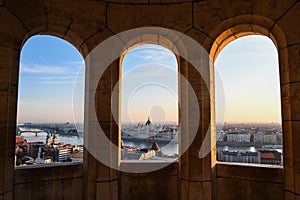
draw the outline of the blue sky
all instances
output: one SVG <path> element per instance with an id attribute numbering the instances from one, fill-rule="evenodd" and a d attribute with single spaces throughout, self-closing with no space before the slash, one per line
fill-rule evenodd
<path id="1" fill-rule="evenodd" d="M 215 68 L 220 75 L 220 79 L 216 78 L 216 115 L 218 122 L 224 119 L 228 122 L 280 122 L 280 106 L 278 60 L 276 48 L 270 39 L 262 36 L 248 36 L 237 39 L 226 46 L 219 55 L 215 64 Z M 25 43 L 21 53 L 20 64 L 18 122 L 62 122 L 73 121 L 73 98 L 74 82 L 78 83 L 79 89 L 77 94 L 76 109 L 83 111 L 83 73 L 77 74 L 84 71 L 84 60 L 78 51 L 69 43 L 61 39 L 50 36 L 34 36 Z M 177 105 L 178 82 L 177 63 L 174 54 L 165 48 L 155 45 L 143 45 L 133 49 L 126 54 L 122 63 L 122 71 L 123 75 L 122 84 L 122 121 L 145 121 L 149 115 L 155 121 L 177 121 L 178 116 Z M 225 99 L 220 98 L 223 91 Z M 218 85 L 224 86 L 222 90 Z"/>
<path id="2" fill-rule="evenodd" d="M 29 122 L 69 122 L 73 121 L 72 100 L 74 84 L 77 74 L 83 65 L 84 61 L 79 52 L 69 43 L 56 37 L 48 36 L 34 36 L 27 41 L 24 45 L 21 52 L 20 63 L 19 90 L 18 101 L 18 123 Z"/>
<path id="3" fill-rule="evenodd" d="M 216 116 L 218 121 L 222 121 L 223 118 L 226 122 L 242 122 L 281 123 L 280 91 L 279 78 L 278 53 L 274 44 L 268 37 L 262 36 L 246 36 L 237 39 L 227 45 L 220 53 L 215 63 L 215 70 L 220 74 L 220 79 L 216 79 L 216 85 L 219 85 L 222 81 L 225 97 L 225 104 L 221 102 L 224 100 L 217 95 L 222 93 L 220 88 L 216 86 Z M 222 116 L 222 110 L 225 110 L 225 115 Z"/>
<path id="4" fill-rule="evenodd" d="M 149 116 L 152 121 L 161 122 L 167 121 L 170 122 L 177 122 L 178 118 L 178 67 L 175 55 L 169 50 L 161 46 L 148 44 L 137 47 L 128 52 L 125 56 L 122 62 L 122 76 L 123 74 L 122 83 L 122 122 L 137 122 L 146 121 Z"/>

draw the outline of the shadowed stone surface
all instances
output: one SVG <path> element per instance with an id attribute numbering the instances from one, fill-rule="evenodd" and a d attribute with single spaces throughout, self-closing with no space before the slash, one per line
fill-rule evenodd
<path id="1" fill-rule="evenodd" d="M 171 199 L 258 200 L 262 199 L 285 200 L 300 199 L 300 140 L 299 136 L 300 124 L 300 52 L 299 48 L 300 40 L 300 2 L 293 0 L 236 0 L 196 0 L 102 0 L 89 1 L 71 0 L 46 0 L 42 1 L 26 0 L 0 0 L 0 171 L 0 199 Z M 278 169 L 229 165 L 215 163 L 215 150 L 201 160 L 198 153 L 209 125 L 214 125 L 214 100 L 210 98 L 201 78 L 185 60 L 178 58 L 180 73 L 190 82 L 196 94 L 201 114 L 200 121 L 196 123 L 189 113 L 193 112 L 188 95 L 185 91 L 185 81 L 180 81 L 182 109 L 180 115 L 184 123 L 181 128 L 182 132 L 182 144 L 187 140 L 189 132 L 188 125 L 194 123 L 201 125 L 197 132 L 196 139 L 178 162 L 156 172 L 141 174 L 120 173 L 100 163 L 86 150 L 84 165 L 60 166 L 53 168 L 14 169 L 14 152 L 20 50 L 24 42 L 31 36 L 37 34 L 49 34 L 65 39 L 72 44 L 85 56 L 104 40 L 117 33 L 135 28 L 149 26 L 163 27 L 185 33 L 203 46 L 214 61 L 222 49 L 230 42 L 236 38 L 251 34 L 262 34 L 271 38 L 278 47 L 279 56 L 284 148 L 284 169 Z M 102 78 L 94 98 L 98 99 L 96 109 L 99 122 L 103 127 L 106 135 L 114 144 L 118 143 L 118 130 L 111 113 L 111 91 L 119 77 L 119 60 L 116 60 Z M 139 38 L 133 38 L 126 48 L 146 42 L 162 44 L 171 48 L 176 47 L 179 52 L 186 52 L 186 47 L 180 45 L 180 40 L 175 44 L 160 36 L 148 35 L 144 34 Z M 203 72 L 209 77 L 210 92 L 214 92 L 213 70 L 208 66 Z"/>

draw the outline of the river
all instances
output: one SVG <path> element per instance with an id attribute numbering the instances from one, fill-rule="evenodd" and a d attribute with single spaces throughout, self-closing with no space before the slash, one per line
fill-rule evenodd
<path id="1" fill-rule="evenodd" d="M 58 142 L 64 144 L 70 144 L 75 146 L 78 145 L 83 145 L 83 138 L 82 138 L 75 136 L 68 136 L 57 134 Z M 31 132 L 24 132 L 26 133 L 22 133 L 21 137 L 22 136 L 29 142 L 46 142 L 46 138 L 47 134 L 46 132 L 42 132 L 38 133 L 38 136 L 35 136 L 35 133 Z"/>

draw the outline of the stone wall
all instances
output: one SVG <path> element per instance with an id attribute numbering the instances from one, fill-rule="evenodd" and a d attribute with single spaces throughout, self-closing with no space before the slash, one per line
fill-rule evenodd
<path id="1" fill-rule="evenodd" d="M 14 199 L 18 200 L 27 199 L 39 200 L 42 199 L 82 199 L 83 191 L 82 189 L 83 185 L 83 175 L 82 164 L 67 164 L 69 165 L 53 166 L 47 166 L 41 167 L 35 166 L 31 166 L 20 168 L 15 169 L 14 192 Z"/>
<path id="2" fill-rule="evenodd" d="M 167 199 L 239 199 L 259 199 L 260 195 L 266 199 L 297 199 L 300 195 L 300 145 L 299 134 L 300 126 L 300 67 L 300 2 L 295 0 L 235 0 L 203 0 L 199 1 L 185 0 L 109 0 L 105 1 L 53 0 L 38 1 L 34 0 L 0 0 L 0 164 L 0 199 L 18 199 L 23 194 L 32 198 L 39 198 L 41 194 L 28 186 L 32 184 L 42 189 L 51 188 L 47 193 L 50 199 L 69 196 L 73 184 L 75 189 L 76 198 L 91 199 L 125 199 L 130 197 L 141 198 L 148 192 L 152 198 L 163 197 Z M 203 159 L 199 159 L 198 153 L 208 125 L 212 125 L 212 142 L 214 138 L 214 99 L 209 97 L 200 77 L 193 73 L 194 68 L 180 58 L 180 73 L 191 82 L 199 100 L 199 105 L 203 114 L 199 122 L 201 126 L 192 145 L 179 160 L 177 172 L 170 174 L 158 184 L 152 184 L 160 176 L 153 172 L 146 176 L 142 175 L 119 174 L 114 170 L 101 164 L 86 151 L 81 180 L 80 169 L 69 170 L 64 167 L 49 170 L 50 176 L 40 181 L 43 169 L 14 170 L 14 149 L 20 51 L 24 43 L 30 37 L 37 34 L 50 34 L 66 40 L 75 46 L 84 57 L 98 44 L 109 37 L 129 29 L 150 26 L 168 28 L 186 34 L 203 46 L 214 61 L 225 45 L 236 38 L 251 34 L 261 34 L 270 37 L 277 47 L 279 55 L 284 152 L 284 170 L 255 167 L 233 166 L 220 167 L 216 162 L 215 149 Z M 98 95 L 97 98 L 104 98 L 96 108 L 100 123 L 113 143 L 118 144 L 118 132 L 110 111 L 110 95 L 104 96 Z M 182 128 L 184 136 L 189 134 L 188 124 L 193 120 L 187 116 L 190 105 L 185 93 L 181 91 L 181 99 L 186 107 L 180 115 L 186 121 Z M 118 79 L 118 62 L 115 62 L 104 81 L 111 89 Z M 213 95 L 214 81 L 213 67 L 206 69 L 210 76 L 210 91 Z M 67 190 L 59 196 L 49 193 L 60 185 Z M 67 179 L 53 176 L 56 170 L 70 175 Z M 170 187 L 175 188 L 178 183 L 178 190 L 167 188 L 166 183 L 173 182 Z M 265 175 L 278 177 L 268 181 Z M 166 188 L 164 192 L 153 195 L 162 188 Z M 149 184 L 148 188 L 140 188 L 141 184 Z M 151 38 L 152 43 L 161 44 Z M 141 44 L 137 39 L 135 45 Z M 239 174 L 237 177 L 233 170 Z"/>
<path id="3" fill-rule="evenodd" d="M 217 174 L 216 180 L 214 184 L 215 194 L 215 199 L 221 200 L 242 199 L 249 199 L 253 200 L 270 199 L 279 200 L 284 199 L 283 169 L 281 167 L 275 168 L 270 168 L 259 166 L 248 166 L 244 164 L 236 164 L 232 165 L 219 163 L 216 168 Z"/>

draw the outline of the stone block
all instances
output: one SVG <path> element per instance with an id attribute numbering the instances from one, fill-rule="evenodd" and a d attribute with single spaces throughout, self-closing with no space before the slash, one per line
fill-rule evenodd
<path id="1" fill-rule="evenodd" d="M 219 34 L 234 24 L 235 23 L 228 23 L 227 20 L 233 20 L 230 19 L 238 16 L 249 15 L 252 11 L 253 1 L 243 1 L 241 0 L 232 2 L 228 0 L 224 1 L 217 0 L 212 2 L 202 1 L 194 3 L 194 26 L 200 30 L 214 38 Z M 219 30 L 222 28 L 224 30 Z"/>
<path id="2" fill-rule="evenodd" d="M 298 82 L 290 84 L 290 97 L 289 97 L 291 108 L 291 120 L 300 120 L 300 88 L 300 82 Z"/>
<path id="3" fill-rule="evenodd" d="M 63 39 L 67 41 L 73 45 L 76 49 L 77 50 L 80 52 L 82 57 L 86 56 L 80 51 L 80 46 L 84 41 L 84 39 L 73 30 L 72 29 L 68 29 L 68 30 L 64 36 L 63 35 Z"/>
<path id="4" fill-rule="evenodd" d="M 97 161 L 97 166 L 96 181 L 110 181 L 112 179 L 117 177 L 111 177 L 111 170 L 109 166 L 107 166 L 99 161 Z"/>
<path id="5" fill-rule="evenodd" d="M 112 36 L 113 36 L 113 33 L 111 32 L 106 28 L 105 28 L 100 31 L 96 33 L 87 39 L 86 40 L 81 46 L 85 45 L 87 48 L 88 49 L 87 54 L 90 52 L 100 44 L 107 39 Z"/>
<path id="6" fill-rule="evenodd" d="M 15 14 L 18 18 L 22 20 L 22 21 L 28 29 L 33 30 L 47 24 L 46 14 L 43 3 L 42 1 L 38 1 L 30 0 L 29 1 L 25 0 L 17 1 L 18 0 L 14 0 L 10 1 L 6 1 L 5 6 Z"/>
<path id="7" fill-rule="evenodd" d="M 65 180 L 61 179 L 63 180 L 58 180 L 46 182 L 31 182 L 20 184 L 15 185 L 14 192 L 14 199 L 18 200 L 25 199 L 70 199 L 68 198 L 77 199 L 81 199 L 82 197 L 82 179 L 67 179 Z"/>
<path id="8" fill-rule="evenodd" d="M 97 171 L 96 166 L 97 168 L 97 162 L 96 158 L 92 155 L 86 147 L 85 147 L 84 154 L 84 160 L 83 175 L 85 179 L 86 182 L 90 181 L 95 182 L 96 178 L 96 176 L 95 176 Z M 86 146 L 86 144 L 84 145 Z"/>
<path id="9" fill-rule="evenodd" d="M 291 132 L 288 132 L 288 134 L 291 133 L 291 139 L 292 143 L 291 146 L 293 149 L 293 160 L 296 161 L 300 161 L 300 121 L 291 121 Z"/>
<path id="10" fill-rule="evenodd" d="M 277 184 L 266 182 L 260 182 L 243 180 L 239 179 L 223 178 L 217 178 L 216 199 L 225 200 L 244 199 L 255 200 L 268 199 L 281 200 L 284 198 L 283 185 L 284 184 Z"/>
<path id="11" fill-rule="evenodd" d="M 288 49 L 286 48 L 282 48 L 284 49 L 278 49 L 278 58 L 279 70 L 280 84 L 286 84 L 290 82 L 289 65 L 289 60 Z"/>
<path id="12" fill-rule="evenodd" d="M 212 196 L 212 186 L 211 182 L 207 181 L 203 182 L 189 182 L 189 198 L 187 199 L 194 200 L 209 200 L 213 199 Z"/>
<path id="13" fill-rule="evenodd" d="M 178 177 L 173 175 L 169 175 L 165 174 L 163 169 L 157 172 L 153 172 L 145 174 L 132 174 L 126 173 L 121 175 L 121 181 L 120 185 L 121 189 L 120 198 L 123 199 L 141 199 L 145 198 L 150 199 L 174 199 L 174 200 L 178 199 Z M 145 196 L 146 193 L 146 198 Z"/>
<path id="14" fill-rule="evenodd" d="M 273 40 L 275 44 L 278 49 L 282 49 L 287 47 L 287 43 L 286 36 L 283 29 L 278 24 L 277 22 L 276 24 L 274 24 L 270 30 L 270 38 L 272 38 L 272 40 Z"/>
<path id="15" fill-rule="evenodd" d="M 300 18 L 300 14 L 299 10 L 300 8 L 300 4 L 298 3 L 296 3 L 278 22 L 278 25 L 283 31 L 286 39 L 287 45 L 298 44 L 300 43 L 300 29 L 298 28 L 300 25 L 300 21 L 294 19 L 298 19 Z"/>
<path id="16" fill-rule="evenodd" d="M 264 0 L 266 1 L 255 1 L 254 5 L 253 6 L 253 15 L 256 15 L 265 17 L 272 20 L 272 21 L 276 21 L 293 5 L 295 1 L 294 0 L 280 1 L 268 0 Z"/>
<path id="17" fill-rule="evenodd" d="M 98 200 L 109 200 L 111 195 L 110 188 L 110 182 L 103 182 L 101 183 L 97 183 L 96 198 Z"/>
<path id="18" fill-rule="evenodd" d="M 66 27 L 65 34 L 66 35 L 69 29 L 75 32 L 80 37 L 84 40 L 86 39 L 97 31 L 105 26 L 106 12 L 106 5 L 104 2 L 96 1 L 92 2 L 82 1 L 67 1 L 62 2 L 60 1 L 44 1 L 45 6 L 48 17 L 48 24 L 53 26 Z M 89 20 L 92 16 L 93 20 Z"/>
<path id="19" fill-rule="evenodd" d="M 97 185 L 97 190 L 96 199 L 103 200 L 117 200 L 118 198 L 118 181 L 116 180 L 112 181 L 104 182 L 98 182 Z"/>
<path id="20" fill-rule="evenodd" d="M 204 200 L 208 200 L 213 199 L 212 196 L 212 191 L 211 182 L 207 181 L 203 182 L 190 182 L 185 180 L 181 180 L 181 199 L 187 199 Z"/>
<path id="21" fill-rule="evenodd" d="M 285 84 L 280 86 L 281 88 L 281 102 L 282 118 L 283 122 L 284 120 L 288 121 L 291 120 L 292 116 L 292 109 L 290 97 L 291 96 L 290 92 L 291 94 L 290 88 L 291 88 L 290 84 Z"/>
<path id="22" fill-rule="evenodd" d="M 288 62 L 287 60 L 288 65 L 288 69 L 289 79 L 290 82 L 300 82 L 300 47 L 300 43 L 297 45 L 292 45 L 281 51 L 286 51 L 287 49 L 288 58 Z"/>
<path id="23" fill-rule="evenodd" d="M 14 44 L 12 42 L 16 43 L 16 44 L 21 45 L 22 42 L 27 32 L 27 31 L 24 27 L 21 21 L 20 21 L 14 16 L 4 7 L 0 7 L 0 24 L 4 24 L 1 26 L 0 25 L 1 42 L 3 38 L 4 39 L 3 42 L 0 43 L 8 45 L 12 46 L 10 45 Z M 12 41 L 10 43 L 6 41 Z"/>
<path id="24" fill-rule="evenodd" d="M 179 3 L 190 2 L 190 0 L 150 0 L 150 2 L 149 0 L 150 4 L 166 4 Z"/>
<path id="25" fill-rule="evenodd" d="M 285 195 L 285 199 L 292 200 L 296 199 L 295 198 L 294 194 L 293 193 L 289 191 L 285 191 L 284 193 Z"/>
<path id="26" fill-rule="evenodd" d="M 281 168 L 270 168 L 264 167 L 250 166 L 246 166 L 243 164 L 222 164 L 218 163 L 216 166 L 217 177 L 228 178 L 243 180 L 255 181 L 266 182 L 268 181 L 274 183 L 283 184 L 283 178 L 284 170 Z"/>
<path id="27" fill-rule="evenodd" d="M 72 164 L 68 165 L 64 165 L 50 166 L 52 167 L 46 166 L 43 167 L 35 166 L 23 168 L 19 168 L 15 170 L 14 183 L 16 184 L 20 184 L 34 182 L 50 182 L 56 180 L 65 179 L 82 178 L 83 174 L 82 164 Z"/>
<path id="28" fill-rule="evenodd" d="M 294 178 L 293 159 L 288 157 L 284 157 L 284 188 L 286 190 L 293 191 L 294 189 L 294 182 L 295 182 Z"/>
<path id="29" fill-rule="evenodd" d="M 182 33 L 184 33 L 188 30 L 193 26 L 192 21 L 193 21 L 192 12 L 192 3 L 190 2 L 188 3 L 179 4 L 171 5 L 173 4 L 168 5 L 167 10 L 165 10 L 165 12 L 162 17 L 161 26 L 170 29 L 178 31 Z"/>
<path id="30" fill-rule="evenodd" d="M 293 136 L 292 125 L 292 121 L 283 121 L 282 127 L 283 129 L 283 133 L 284 158 L 284 180 L 285 184 L 284 186 L 286 190 L 290 190 L 290 191 L 294 190 L 294 172 L 293 167 L 294 169 L 293 160 Z"/>
<path id="31" fill-rule="evenodd" d="M 192 28 L 192 29 L 188 31 L 185 35 L 189 36 L 190 37 L 198 43 L 203 49 L 203 50 L 207 52 L 207 54 L 210 54 L 210 50 L 212 45 L 214 41 L 208 36 L 204 34 L 204 33 L 194 28 Z"/>
<path id="32" fill-rule="evenodd" d="M 4 180 L 3 180 L 5 176 L 5 167 L 4 158 L 0 158 L 1 163 L 0 164 L 0 175 L 1 179 L 0 184 L 0 194 L 3 194 L 5 190 L 4 189 Z M 2 150 L 0 150 L 1 154 L 2 152 Z"/>
<path id="33" fill-rule="evenodd" d="M 113 32 L 117 33 L 135 28 L 142 27 L 149 27 L 158 26 L 171 29 L 176 30 L 180 32 L 184 32 L 192 27 L 192 3 L 185 3 L 187 4 L 165 5 L 130 5 L 108 4 L 108 26 Z M 121 18 L 123 23 L 119 23 Z"/>
<path id="34" fill-rule="evenodd" d="M 294 189 L 293 191 L 298 194 L 300 194 L 300 160 L 298 159 L 294 159 L 293 165 L 294 185 Z"/>
<path id="35" fill-rule="evenodd" d="M 71 43 L 72 45 L 76 47 L 76 46 L 77 45 L 72 43 L 72 39 L 69 37 L 65 37 L 65 33 L 67 32 L 67 24 L 70 23 L 69 19 L 66 19 L 64 18 L 51 15 L 48 15 L 47 20 L 48 18 L 48 23 L 47 28 L 44 33 L 48 35 L 56 36 L 57 37 L 61 39 L 64 39 Z"/>
<path id="36" fill-rule="evenodd" d="M 93 1 L 95 2 L 91 2 L 81 3 L 81 7 L 80 10 L 71 12 L 77 12 L 81 13 L 78 15 L 74 15 L 72 23 L 70 25 L 70 29 L 80 36 L 83 40 L 87 39 L 98 31 L 104 28 L 106 24 L 106 4 L 103 2 L 97 1 Z M 94 20 L 89 20 L 92 18 Z"/>
<path id="37" fill-rule="evenodd" d="M 250 187 L 251 191 L 250 194 L 249 199 L 254 200 L 266 199 L 270 199 L 279 200 L 284 199 L 284 195 L 283 184 L 277 184 L 266 182 L 262 183 L 258 183 L 253 181 L 253 182 L 250 183 Z"/>
<path id="38" fill-rule="evenodd" d="M 8 200 L 13 199 L 13 191 L 8 191 L 6 192 L 5 192 L 3 196 L 3 200 Z M 1 196 L 0 198 L 1 200 Z"/>
<path id="39" fill-rule="evenodd" d="M 189 159 L 189 180 L 194 181 L 204 181 L 211 180 L 211 176 L 212 174 L 210 154 L 204 158 L 200 159 L 199 158 L 199 152 L 193 156 L 190 156 Z"/>
<path id="40" fill-rule="evenodd" d="M 110 2 L 113 3 L 118 3 L 125 4 L 123 3 L 128 4 L 148 4 L 149 2 L 149 0 L 124 0 L 126 1 L 122 0 L 105 0 L 110 3 Z"/>

